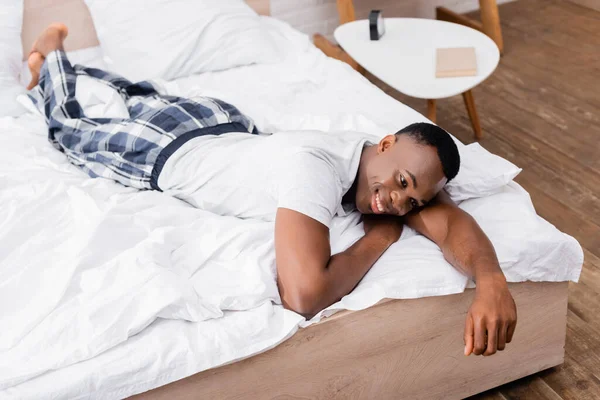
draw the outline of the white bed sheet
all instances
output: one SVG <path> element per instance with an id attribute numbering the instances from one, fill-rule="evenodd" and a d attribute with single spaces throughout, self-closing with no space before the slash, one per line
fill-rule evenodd
<path id="1" fill-rule="evenodd" d="M 320 314 L 310 322 L 278 305 L 271 224 L 212 215 L 155 192 L 138 192 L 104 180 L 89 180 L 46 142 L 44 123 L 30 113 L 18 119 L 0 119 L 0 206 L 4 212 L 0 224 L 0 326 L 11 328 L 0 331 L 0 397 L 21 398 L 96 398 L 120 398 L 157 387 L 197 372 L 266 351 L 292 335 L 300 327 L 319 321 Z M 390 98 L 344 64 L 328 59 L 310 45 L 309 40 L 280 22 L 270 22 L 281 27 L 280 43 L 288 55 L 283 64 L 254 66 L 184 78 L 173 82 L 161 82 L 169 93 L 190 96 L 198 93 L 228 100 L 253 117 L 261 129 L 270 131 L 306 129 L 363 131 L 380 137 L 415 121 L 427 121 L 422 115 Z M 578 279 L 583 257 L 579 244 L 537 216 L 525 191 L 513 182 L 491 197 L 465 201 L 460 205 L 475 217 L 493 241 L 509 281 L 538 280 L 561 281 Z M 400 240 L 379 260 L 355 291 L 324 312 L 328 315 L 339 309 L 363 309 L 385 297 L 409 298 L 462 292 L 469 282 L 445 262 L 437 246 L 408 229 Z M 336 219 L 332 231 L 332 251 L 339 252 L 363 235 L 357 214 Z"/>

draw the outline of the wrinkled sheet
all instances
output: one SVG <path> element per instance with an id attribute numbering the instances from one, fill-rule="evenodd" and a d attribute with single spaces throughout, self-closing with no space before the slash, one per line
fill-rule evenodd
<path id="1" fill-rule="evenodd" d="M 384 298 L 412 298 L 463 292 L 469 281 L 444 261 L 438 246 L 409 230 L 385 253 L 353 292 L 309 321 L 281 307 L 276 285 L 272 223 L 223 217 L 190 207 L 159 192 L 139 192 L 102 179 L 89 179 L 48 144 L 43 119 L 31 113 L 16 119 L 0 119 L 0 318 L 0 397 L 14 398 L 91 398 L 119 398 L 142 392 L 192 374 L 262 352 L 290 337 L 301 326 L 306 326 L 340 309 L 363 309 Z M 281 27 L 279 41 L 287 57 L 279 64 L 249 66 L 161 83 L 169 94 L 214 96 L 230 102 L 253 117 L 261 129 L 269 131 L 308 129 L 362 131 L 380 137 L 415 121 L 426 121 L 420 114 L 389 97 L 342 63 L 324 57 L 301 35 L 274 19 L 271 23 Z M 578 243 L 536 215 L 527 193 L 513 182 L 492 196 L 464 201 L 460 206 L 474 216 L 492 240 L 509 281 L 553 281 L 578 280 L 583 257 Z M 334 220 L 331 236 L 333 253 L 342 251 L 363 235 L 359 217 L 356 213 Z M 97 112 L 111 110 L 94 104 Z"/>

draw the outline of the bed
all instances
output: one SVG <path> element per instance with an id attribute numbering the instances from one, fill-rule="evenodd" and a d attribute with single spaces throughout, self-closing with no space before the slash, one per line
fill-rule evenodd
<path id="1" fill-rule="evenodd" d="M 373 268 L 353 293 L 309 321 L 280 306 L 273 273 L 272 225 L 215 216 L 153 192 L 141 192 L 82 176 L 46 143 L 44 122 L 29 113 L 18 118 L 0 120 L 2 154 L 0 203 L 7 212 L 0 234 L 5 245 L 0 255 L 4 268 L 2 321 L 22 328 L 0 333 L 0 398 L 37 398 L 42 393 L 53 398 L 121 398 L 134 395 L 148 399 L 237 398 L 462 398 L 562 363 L 564 354 L 568 281 L 578 280 L 583 256 L 577 242 L 536 216 L 527 192 L 512 181 L 488 196 L 464 201 L 461 206 L 475 216 L 495 245 L 518 309 L 519 321 L 514 340 L 505 351 L 488 358 L 462 356 L 464 317 L 473 296 L 472 284 L 442 261 L 439 249 L 410 230 Z M 266 18 L 287 51 L 282 63 L 241 67 L 217 73 L 208 73 L 160 82 L 168 93 L 213 95 L 235 104 L 253 117 L 262 129 L 274 131 L 282 129 L 355 130 L 381 135 L 425 118 L 384 94 L 348 66 L 321 54 L 305 37 L 279 21 Z M 67 48 L 75 59 L 93 64 L 98 56 L 97 40 L 86 8 L 80 0 L 25 2 L 23 45 L 26 51 L 42 26 L 58 18 L 70 25 L 72 39 Z M 358 215 L 338 220 L 332 230 L 333 252 L 340 251 L 362 235 Z M 268 14 L 268 1 L 249 1 L 261 14 Z M 81 249 L 72 258 L 65 257 L 65 248 Z M 189 240 L 190 233 L 206 231 L 201 239 Z M 34 297 L 22 282 L 33 282 L 32 290 L 40 291 Z M 43 282 L 62 284 L 59 289 Z"/>

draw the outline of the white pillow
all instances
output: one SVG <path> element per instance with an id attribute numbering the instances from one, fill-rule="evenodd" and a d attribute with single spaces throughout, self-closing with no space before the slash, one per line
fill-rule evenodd
<path id="1" fill-rule="evenodd" d="M 109 68 L 133 81 L 157 78 L 172 79 L 202 72 L 222 70 L 255 63 L 270 63 L 278 60 L 277 48 L 269 36 L 269 26 L 261 23 L 261 18 L 242 0 L 86 0 Z"/>
<path id="2" fill-rule="evenodd" d="M 473 198 L 485 197 L 497 193 L 507 184 L 513 180 L 521 171 L 521 169 L 505 159 L 489 152 L 477 143 L 473 143 L 466 146 L 459 147 L 459 151 L 461 159 L 461 163 L 459 172 L 455 178 L 446 185 L 445 189 L 454 201 L 458 202 Z"/>
<path id="3" fill-rule="evenodd" d="M 7 116 L 17 116 L 21 114 L 26 110 L 16 101 L 18 95 L 25 92 L 25 88 L 19 84 L 19 75 L 21 70 L 22 54 L 21 34 L 23 14 L 23 0 L 0 0 L 0 117 Z"/>

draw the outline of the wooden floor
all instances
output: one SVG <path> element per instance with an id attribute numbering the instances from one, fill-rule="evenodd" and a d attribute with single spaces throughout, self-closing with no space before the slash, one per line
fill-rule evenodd
<path id="1" fill-rule="evenodd" d="M 520 0 L 500 6 L 505 53 L 496 72 L 485 82 L 473 90 L 484 133 L 482 146 L 524 168 L 516 180 L 528 190 L 538 213 L 561 230 L 575 237 L 583 246 L 586 260 L 579 284 L 570 283 L 565 364 L 470 398 L 470 400 L 513 399 L 600 399 L 600 13 L 562 0 Z M 438 124 L 466 143 L 473 142 L 474 137 L 462 98 L 458 96 L 438 101 Z M 426 101 L 406 97 L 377 82 L 386 92 L 426 115 Z"/>

